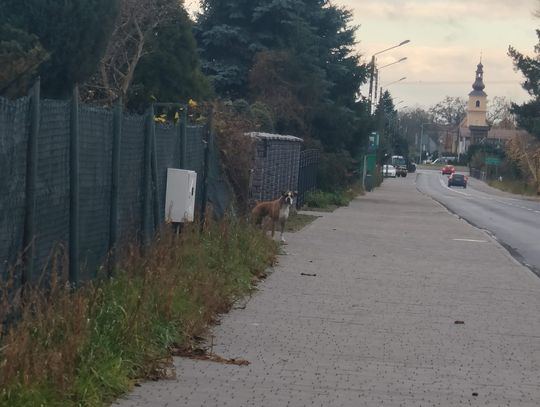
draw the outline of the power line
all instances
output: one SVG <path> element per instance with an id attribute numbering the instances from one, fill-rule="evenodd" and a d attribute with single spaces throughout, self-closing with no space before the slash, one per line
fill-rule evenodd
<path id="1" fill-rule="evenodd" d="M 407 81 L 402 83 L 401 82 L 401 86 L 406 85 L 464 85 L 471 84 L 471 81 Z M 511 84 L 520 85 L 520 82 L 507 80 L 508 81 L 489 81 L 488 83 L 489 85 L 494 84 Z"/>

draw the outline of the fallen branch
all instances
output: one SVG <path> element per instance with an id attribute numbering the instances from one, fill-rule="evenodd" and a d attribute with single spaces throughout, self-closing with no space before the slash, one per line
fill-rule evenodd
<path id="1" fill-rule="evenodd" d="M 199 348 L 191 349 L 173 349 L 172 353 L 174 356 L 183 357 L 196 360 L 202 360 L 209 361 L 217 363 L 233 365 L 242 366 L 246 366 L 250 364 L 250 362 L 244 359 L 236 358 L 225 358 L 208 351 L 204 349 Z"/>

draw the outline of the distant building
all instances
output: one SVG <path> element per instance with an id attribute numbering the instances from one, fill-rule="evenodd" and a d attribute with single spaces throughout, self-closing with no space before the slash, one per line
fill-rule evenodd
<path id="1" fill-rule="evenodd" d="M 483 64 L 480 62 L 477 66 L 475 81 L 472 85 L 473 89 L 469 94 L 469 98 L 466 112 L 466 116 L 459 126 L 458 133 L 458 140 L 457 153 L 465 153 L 471 144 L 476 144 L 487 138 L 490 127 L 487 122 L 487 95 L 484 91 L 485 87 L 483 80 Z"/>
<path id="2" fill-rule="evenodd" d="M 477 66 L 475 81 L 472 85 L 473 89 L 469 94 L 469 98 L 467 106 L 466 116 L 458 128 L 457 140 L 455 149 L 458 154 L 466 153 L 470 145 L 482 143 L 502 145 L 508 140 L 517 135 L 527 135 L 526 131 L 518 129 L 514 129 L 492 128 L 487 121 L 487 95 L 484 91 L 485 87 L 483 80 L 483 64 L 480 62 Z"/>

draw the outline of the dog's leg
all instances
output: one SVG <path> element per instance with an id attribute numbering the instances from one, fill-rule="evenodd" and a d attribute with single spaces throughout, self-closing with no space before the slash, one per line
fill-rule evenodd
<path id="1" fill-rule="evenodd" d="M 272 238 L 274 237 L 275 229 L 275 222 L 272 218 L 271 224 L 272 222 L 272 227 L 271 234 Z"/>
<path id="2" fill-rule="evenodd" d="M 280 240 L 282 243 L 286 243 L 286 242 L 283 236 L 285 225 L 285 220 L 280 220 Z"/>

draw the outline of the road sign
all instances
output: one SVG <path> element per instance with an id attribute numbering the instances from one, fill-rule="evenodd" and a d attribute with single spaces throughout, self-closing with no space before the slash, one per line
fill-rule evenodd
<path id="1" fill-rule="evenodd" d="M 379 142 L 379 137 L 378 133 L 374 132 L 373 131 L 369 137 L 369 141 L 368 152 L 374 152 L 378 148 Z"/>
<path id="2" fill-rule="evenodd" d="M 485 159 L 485 163 L 486 165 L 490 165 L 499 166 L 501 162 L 500 158 L 498 157 L 486 157 Z"/>

